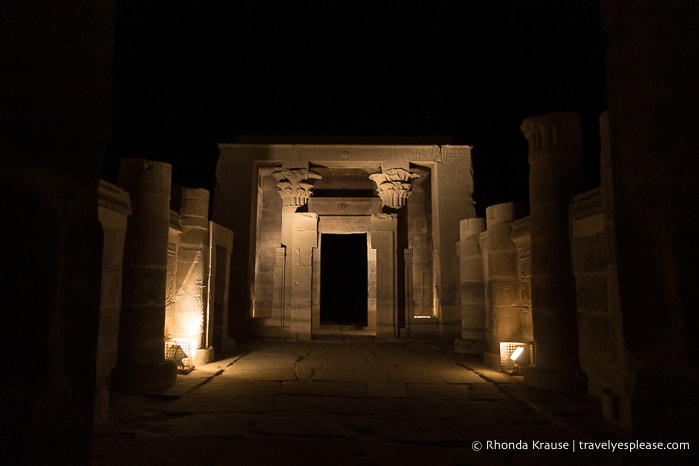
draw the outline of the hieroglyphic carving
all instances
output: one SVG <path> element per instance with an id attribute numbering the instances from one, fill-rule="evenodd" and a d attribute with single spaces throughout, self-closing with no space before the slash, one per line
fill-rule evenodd
<path id="1" fill-rule="evenodd" d="M 271 174 L 277 183 L 278 191 L 284 207 L 291 206 L 303 206 L 307 204 L 309 198 L 312 194 L 312 184 L 305 181 L 311 179 L 321 179 L 321 175 L 304 168 L 280 168 Z"/>
<path id="2" fill-rule="evenodd" d="M 384 206 L 394 209 L 399 209 L 405 206 L 408 199 L 411 193 L 412 186 L 409 181 L 420 176 L 402 168 L 389 168 L 384 170 L 379 174 L 373 174 L 368 177 L 376 183 L 379 196 Z"/>

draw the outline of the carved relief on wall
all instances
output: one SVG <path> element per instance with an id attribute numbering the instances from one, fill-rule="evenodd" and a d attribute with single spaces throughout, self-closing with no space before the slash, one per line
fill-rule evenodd
<path id="1" fill-rule="evenodd" d="M 304 168 L 282 168 L 273 172 L 272 176 L 276 181 L 279 194 L 282 200 L 283 207 L 292 206 L 306 206 L 308 199 L 312 194 L 312 184 L 306 181 L 310 179 L 321 179 L 321 175 Z"/>
<path id="2" fill-rule="evenodd" d="M 390 168 L 384 170 L 379 174 L 373 174 L 368 177 L 376 183 L 379 196 L 384 206 L 394 209 L 399 209 L 405 206 L 411 193 L 412 186 L 409 181 L 420 176 L 402 168 Z"/>

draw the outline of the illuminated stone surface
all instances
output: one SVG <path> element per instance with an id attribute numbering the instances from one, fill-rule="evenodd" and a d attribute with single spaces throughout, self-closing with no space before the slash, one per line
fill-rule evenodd
<path id="1" fill-rule="evenodd" d="M 195 340 L 197 350 L 208 348 L 207 333 L 208 322 L 206 317 L 208 293 L 209 249 L 209 223 L 208 219 L 209 193 L 206 189 L 190 188 L 178 188 L 173 196 L 179 203 L 179 211 L 182 230 L 177 257 L 176 290 L 174 298 L 175 302 L 171 328 L 165 333 L 172 338 L 183 338 Z M 197 353 L 188 355 L 198 365 L 207 363 L 205 351 L 197 351 Z"/>
<path id="2" fill-rule="evenodd" d="M 521 332 L 523 342 L 531 342 L 534 340 L 533 331 L 532 306 L 531 297 L 531 241 L 530 220 L 528 216 L 524 218 L 516 219 L 513 223 L 512 236 L 512 241 L 516 244 L 519 256 L 518 259 L 518 275 L 520 282 L 521 312 L 521 323 L 522 327 Z"/>
<path id="3" fill-rule="evenodd" d="M 322 177 L 314 172 L 310 171 L 304 167 L 284 167 L 273 172 L 272 176 L 277 183 L 277 188 L 282 201 L 282 207 L 298 207 L 306 205 L 310 196 L 312 195 L 312 189 L 313 185 L 306 180 L 320 179 Z"/>
<path id="4" fill-rule="evenodd" d="M 518 274 L 518 252 L 515 244 L 512 240 L 512 222 L 520 215 L 521 207 L 514 203 L 505 203 L 487 207 L 486 212 L 486 217 L 488 241 L 488 279 L 487 284 L 489 312 L 487 337 L 488 349 L 484 354 L 485 363 L 490 367 L 496 368 L 500 367 L 500 342 L 507 341 L 521 341 L 522 335 L 522 316 L 520 286 Z"/>
<path id="5" fill-rule="evenodd" d="M 462 325 L 461 339 L 455 340 L 456 349 L 458 353 L 482 354 L 486 347 L 486 309 L 482 253 L 478 238 L 485 229 L 486 225 L 485 219 L 481 218 L 461 219 L 460 226 L 460 240 L 457 244 L 460 262 Z"/>
<path id="6" fill-rule="evenodd" d="M 451 339 L 461 335 L 459 264 L 452 247 L 459 239 L 458 223 L 452 219 L 474 217 L 470 146 L 289 145 L 275 144 L 221 144 L 217 173 L 217 190 L 214 196 L 214 220 L 236 232 L 236 243 L 231 274 L 233 336 L 244 338 L 249 330 L 255 336 L 288 340 L 308 339 L 317 334 L 357 332 L 381 338 L 442 336 Z M 360 293 L 366 293 L 366 316 L 360 326 L 342 326 L 343 317 L 321 324 L 323 277 L 321 235 L 363 234 L 367 236 L 366 279 L 358 285 L 348 275 L 347 286 L 339 292 L 353 294 L 352 286 L 362 286 Z M 398 213 L 388 228 L 381 216 L 392 210 Z M 295 223 L 315 214 L 315 227 Z M 391 188 L 378 191 L 376 181 Z M 343 269 L 342 262 L 332 265 Z"/>
<path id="7" fill-rule="evenodd" d="M 377 174 L 373 174 L 368 177 L 377 184 L 377 192 L 382 201 L 383 206 L 396 210 L 405 207 L 412 191 L 411 180 L 420 176 L 417 173 L 411 172 L 409 168 L 409 163 L 404 162 L 402 163 L 382 164 L 382 172 Z"/>
<path id="8" fill-rule="evenodd" d="M 165 388 L 173 384 L 176 378 L 176 369 L 173 361 L 164 361 L 164 346 L 165 302 L 167 283 L 168 238 L 170 221 L 170 190 L 171 168 L 169 164 L 141 159 L 123 159 L 119 174 L 119 185 L 131 195 L 132 213 L 127 227 L 124 254 L 124 279 L 119 334 L 119 352 L 118 365 L 113 375 L 115 386 L 124 391 L 151 391 Z"/>

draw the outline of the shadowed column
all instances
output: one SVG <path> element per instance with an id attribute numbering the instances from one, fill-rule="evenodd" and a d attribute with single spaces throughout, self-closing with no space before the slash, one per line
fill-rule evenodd
<path id="1" fill-rule="evenodd" d="M 176 381 L 176 367 L 173 361 L 164 361 L 165 290 L 167 277 L 167 259 L 171 166 L 165 163 L 132 158 L 123 160 L 118 177 L 119 185 L 130 193 L 132 204 L 132 212 L 127 229 L 124 256 L 123 291 L 119 338 L 119 362 L 114 374 L 114 384 L 120 390 L 132 392 L 145 392 L 165 389 Z"/>
<path id="2" fill-rule="evenodd" d="M 461 219 L 460 226 L 461 233 L 458 245 L 460 264 L 461 304 L 462 329 L 460 339 L 455 339 L 455 348 L 458 353 L 482 354 L 486 347 L 485 324 L 485 302 L 483 267 L 483 257 L 479 242 L 479 234 L 485 230 L 485 219 L 480 218 Z"/>
<path id="3" fill-rule="evenodd" d="M 699 107 L 699 54 L 698 1 L 604 0 L 600 2 L 603 27 L 609 40 L 606 56 L 606 82 L 608 113 L 608 138 L 603 134 L 603 168 L 602 177 L 604 202 L 612 201 L 613 208 L 607 226 L 613 221 L 614 261 L 608 270 L 618 277 L 618 287 L 610 287 L 610 310 L 620 309 L 622 314 L 623 376 L 620 412 L 622 423 L 629 426 L 635 438 L 679 440 L 696 438 L 699 416 L 699 361 L 697 295 L 699 252 L 697 245 L 697 182 L 699 178 L 699 119 L 696 112 Z"/>
<path id="4" fill-rule="evenodd" d="M 581 123 L 579 117 L 572 113 L 554 113 L 524 120 L 521 128 L 529 143 L 530 183 L 531 266 L 532 308 L 536 358 L 536 366 L 525 371 L 525 381 L 532 386 L 569 391 L 576 391 L 585 387 L 579 376 L 575 291 L 571 262 L 568 217 L 568 207 L 572 197 L 583 190 Z"/>

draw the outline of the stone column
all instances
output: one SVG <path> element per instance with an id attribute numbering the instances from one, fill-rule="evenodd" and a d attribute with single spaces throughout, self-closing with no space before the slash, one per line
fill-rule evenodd
<path id="1" fill-rule="evenodd" d="M 599 117 L 600 140 L 600 163 L 602 208 L 604 217 L 606 280 L 606 302 L 610 325 L 612 350 L 616 357 L 613 363 L 614 370 L 611 383 L 603 388 L 599 395 L 603 409 L 603 414 L 608 422 L 616 423 L 629 431 L 631 424 L 631 411 L 628 393 L 629 387 L 624 384 L 625 375 L 624 346 L 618 276 L 615 226 L 614 222 L 615 208 L 613 189 L 613 172 L 611 160 L 611 154 L 608 112 L 603 112 Z"/>
<path id="2" fill-rule="evenodd" d="M 32 5 L 6 2 L 2 3 L 0 95 L 0 195 L 3 219 L 0 242 L 3 246 L 3 345 L 8 363 L 2 381 L 0 429 L 3 433 L 2 464 L 89 465 L 94 421 L 95 370 L 100 299 L 102 233 L 98 217 L 97 190 L 112 126 L 112 62 L 116 1 L 90 2 L 68 0 L 63 3 L 44 2 Z M 12 365 L 9 351 L 22 349 L 25 361 Z"/>
<path id="3" fill-rule="evenodd" d="M 119 362 L 113 376 L 113 382 L 120 390 L 132 392 L 147 392 L 161 390 L 175 383 L 176 377 L 176 367 L 173 361 L 164 360 L 165 295 L 166 291 L 171 165 L 132 157 L 122 161 L 118 177 L 119 184 L 131 195 L 133 212 L 127 228 L 124 255 L 123 291 L 119 338 Z"/>
<path id="4" fill-rule="evenodd" d="M 371 247 L 376 250 L 376 300 L 377 304 L 376 329 L 376 337 L 393 338 L 397 336 L 396 318 L 397 308 L 396 291 L 397 287 L 396 278 L 396 242 L 397 218 L 395 214 L 373 214 L 371 220 L 372 227 L 371 236 Z"/>
<path id="5" fill-rule="evenodd" d="M 118 356 L 119 322 L 121 306 L 123 259 L 124 246 L 127 224 L 127 219 L 131 212 L 130 195 L 118 187 L 101 179 L 98 191 L 98 216 L 103 233 L 101 296 L 99 314 L 99 323 L 97 347 L 95 421 L 98 426 L 104 424 L 108 419 L 109 392 L 111 373 L 117 363 Z"/>
<path id="6" fill-rule="evenodd" d="M 583 183 L 581 127 L 579 116 L 571 113 L 554 113 L 524 120 L 520 128 L 529 142 L 530 183 L 531 265 L 532 305 L 536 360 L 536 365 L 525 372 L 525 381 L 532 386 L 568 391 L 577 391 L 585 386 L 579 376 L 578 347 L 574 280 L 572 272 L 568 218 L 568 206 L 573 196 L 582 191 Z"/>
<path id="7" fill-rule="evenodd" d="M 455 348 L 458 353 L 482 355 L 486 348 L 485 299 L 483 269 L 483 258 L 478 238 L 481 232 L 485 230 L 485 219 L 481 218 L 461 219 L 460 226 L 460 240 L 458 244 L 460 264 L 461 300 L 462 324 L 461 339 L 455 340 Z"/>
<path id="8" fill-rule="evenodd" d="M 438 266 L 438 276 L 436 276 L 435 300 L 439 307 L 437 312 L 441 337 L 448 341 L 461 337 L 461 316 L 459 270 L 459 262 L 452 246 L 459 240 L 459 225 L 456 219 L 475 218 L 476 214 L 473 199 L 473 176 L 470 147 L 442 146 L 442 160 L 433 167 L 433 187 L 431 192 L 433 212 L 438 214 L 432 218 L 433 244 L 436 253 L 434 264 Z"/>
<path id="9" fill-rule="evenodd" d="M 206 288 L 209 268 L 208 259 L 209 238 L 208 225 L 209 193 L 207 189 L 193 188 L 178 188 L 176 193 L 179 200 L 180 221 L 182 230 L 178 254 L 177 275 L 176 284 L 177 288 L 174 325 L 172 337 L 194 340 L 196 346 L 191 350 L 196 353 L 187 355 L 197 365 L 206 364 L 213 356 L 209 350 L 208 320 L 206 315 L 208 294 Z"/>
<path id="10" fill-rule="evenodd" d="M 521 341 L 522 333 L 520 284 L 518 274 L 518 250 L 512 239 L 512 223 L 517 216 L 520 209 L 516 203 L 504 203 L 491 206 L 486 209 L 486 218 L 489 250 L 488 257 L 490 322 L 487 334 L 488 342 L 488 349 L 484 355 L 484 361 L 489 367 L 500 368 L 500 342 L 507 341 Z"/>
<path id="11" fill-rule="evenodd" d="M 651 438 L 675 441 L 694 438 L 699 422 L 699 346 L 696 341 L 699 330 L 699 314 L 697 310 L 697 284 L 699 280 L 699 249 L 697 242 L 699 159 L 698 81 L 699 75 L 696 19 L 699 15 L 699 3 L 693 1 L 601 0 L 600 7 L 603 26 L 609 41 L 606 57 L 606 82 L 608 113 L 611 181 L 603 172 L 604 191 L 613 191 L 613 218 L 619 303 L 623 318 L 624 391 L 621 395 L 621 407 L 630 406 L 630 429 L 634 438 Z"/>
<path id="12" fill-rule="evenodd" d="M 290 274 L 291 283 L 290 294 L 290 314 L 291 330 L 298 340 L 305 341 L 311 341 L 312 331 L 311 313 L 312 305 L 312 275 L 313 255 L 318 245 L 318 216 L 313 213 L 294 213 L 291 218 L 293 231 L 291 243 L 287 248 L 287 260 L 291 259 Z"/>
<path id="13" fill-rule="evenodd" d="M 395 212 L 396 225 L 394 230 L 396 234 L 393 238 L 392 248 L 397 249 L 405 248 L 408 244 L 402 244 L 400 239 L 397 235 L 399 222 L 407 225 L 406 219 L 407 209 L 403 209 L 412 193 L 412 187 L 411 180 L 419 178 L 418 174 L 410 171 L 410 163 L 406 161 L 383 161 L 381 165 L 382 172 L 368 176 L 377 185 L 377 192 L 384 208 Z M 405 250 L 400 256 L 396 255 L 392 266 L 395 279 L 394 298 L 395 316 L 391 322 L 391 335 L 397 337 L 399 333 L 400 320 L 403 320 L 403 325 L 412 327 L 417 330 L 417 325 L 411 325 L 409 313 L 406 308 L 410 307 L 411 299 L 408 289 L 412 289 L 412 251 Z M 377 323 L 381 327 L 381 311 L 379 310 L 377 316 Z M 390 333 L 386 326 L 383 330 L 377 329 L 377 332 Z M 398 312 L 404 312 L 405 318 L 399 317 Z M 387 326 L 389 322 L 385 321 L 383 325 Z M 388 314 L 382 316 L 387 319 Z M 397 295 L 403 292 L 402 296 Z"/>
<path id="14" fill-rule="evenodd" d="M 281 247 L 286 249 L 285 253 L 286 257 L 282 276 L 284 280 L 283 291 L 280 296 L 282 300 L 281 321 L 283 325 L 289 325 L 292 320 L 291 312 L 292 278 L 293 250 L 291 246 L 295 232 L 293 216 L 301 207 L 305 207 L 312 194 L 312 185 L 309 180 L 321 179 L 320 175 L 309 170 L 308 162 L 298 161 L 285 161 L 280 169 L 273 172 L 272 176 L 277 183 L 277 187 L 282 203 Z M 279 255 L 280 251 L 275 252 Z"/>

